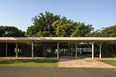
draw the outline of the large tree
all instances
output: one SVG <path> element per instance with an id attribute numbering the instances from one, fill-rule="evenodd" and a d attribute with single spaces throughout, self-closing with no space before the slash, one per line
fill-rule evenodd
<path id="1" fill-rule="evenodd" d="M 52 26 L 51 26 L 53 22 L 61 18 L 60 17 L 59 15 L 53 15 L 52 13 L 46 12 L 45 11 L 45 15 L 42 13 L 40 13 L 40 15 L 34 17 L 33 20 L 33 26 L 28 27 L 27 31 L 25 35 L 27 36 L 40 37 L 52 36 L 56 35 L 54 33 L 54 30 Z"/>
<path id="2" fill-rule="evenodd" d="M 111 26 L 104 28 L 104 27 L 93 32 L 91 36 L 98 37 L 116 37 L 116 25 L 112 26 Z"/>
<path id="3" fill-rule="evenodd" d="M 90 24 L 86 25 L 83 23 L 77 23 L 77 24 L 74 29 L 74 31 L 71 35 L 71 37 L 89 37 L 91 32 L 94 28 L 93 29 L 92 25 L 88 25 Z"/>
<path id="4" fill-rule="evenodd" d="M 17 28 L 13 26 L 0 26 L 0 37 L 24 37 L 25 32 L 24 32 L 21 30 L 20 30 Z"/>
<path id="5" fill-rule="evenodd" d="M 60 17 L 59 15 L 53 15 L 52 13 L 46 12 L 45 11 L 45 15 L 42 13 L 40 13 L 40 15 L 34 17 L 33 20 L 33 26 L 28 27 L 27 31 L 26 31 L 25 35 L 29 37 L 46 37 L 55 36 L 54 32 L 54 28 L 51 26 L 53 22 L 61 18 Z M 41 44 L 43 48 L 43 56 L 47 56 L 47 47 L 51 45 L 47 45 L 50 43 L 41 43 Z"/>
<path id="6" fill-rule="evenodd" d="M 104 28 L 103 29 L 101 32 L 102 36 L 107 37 L 116 37 L 116 25 L 112 26 L 111 26 Z"/>
<path id="7" fill-rule="evenodd" d="M 25 34 L 26 36 L 31 37 L 79 37 L 84 36 L 82 37 L 89 35 L 92 30 L 93 30 L 92 25 L 85 25 L 84 23 L 74 22 L 71 20 L 67 20 L 66 17 L 62 17 L 62 18 L 58 15 L 53 15 L 53 13 L 45 12 L 45 14 L 41 13 L 40 14 L 40 15 L 34 17 L 33 20 L 33 25 L 29 27 L 28 28 Z M 46 50 L 48 46 L 52 46 L 47 44 L 49 43 L 43 43 L 41 44 L 43 48 L 43 55 L 46 56 L 47 56 L 47 50 Z"/>
<path id="8" fill-rule="evenodd" d="M 71 24 L 71 23 L 63 21 L 61 18 L 60 20 L 58 20 L 52 23 L 52 25 L 55 31 L 54 30 L 55 36 L 60 37 L 70 37 L 70 35 L 71 35 L 73 31 L 73 26 L 75 26 Z"/>

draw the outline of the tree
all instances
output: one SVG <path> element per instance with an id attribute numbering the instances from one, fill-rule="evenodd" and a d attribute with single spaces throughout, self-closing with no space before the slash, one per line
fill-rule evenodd
<path id="1" fill-rule="evenodd" d="M 92 30 L 93 30 L 92 25 L 85 25 L 84 23 L 80 23 L 74 22 L 71 20 L 67 20 L 66 17 L 59 18 L 61 17 L 58 15 L 53 15 L 53 13 L 45 12 L 45 14 L 41 13 L 40 14 L 40 15 L 34 17 L 33 20 L 33 25 L 29 27 L 28 28 L 25 34 L 26 36 L 31 37 L 71 37 L 69 36 L 73 37 L 77 37 L 84 36 L 82 37 L 89 35 Z M 52 46 L 47 43 L 43 43 L 41 44 L 43 48 L 43 55 L 46 56 L 47 56 L 47 47 L 50 46 Z"/>
<path id="2" fill-rule="evenodd" d="M 61 18 L 60 17 L 59 15 L 53 15 L 52 13 L 46 12 L 45 11 L 45 15 L 42 13 L 40 13 L 40 15 L 34 17 L 33 20 L 33 26 L 29 27 L 28 28 L 25 34 L 25 35 L 29 37 L 29 36 L 34 37 L 46 37 L 55 36 L 53 27 L 51 26 L 53 22 Z M 47 47 L 49 46 L 48 43 L 43 43 L 41 44 L 43 48 L 43 56 L 47 56 Z"/>
<path id="3" fill-rule="evenodd" d="M 112 26 L 110 26 L 102 29 L 104 30 L 101 31 L 101 35 L 105 37 L 116 37 L 116 25 Z"/>
<path id="4" fill-rule="evenodd" d="M 64 21 L 61 19 L 59 20 L 58 20 L 54 22 L 53 23 L 52 25 L 55 31 L 54 32 L 57 37 L 70 37 L 71 34 L 73 30 L 72 28 L 72 24 L 70 23 L 68 23 Z"/>
<path id="5" fill-rule="evenodd" d="M 85 23 L 77 23 L 77 24 L 74 29 L 75 29 L 71 36 L 72 37 L 85 37 L 90 36 L 91 31 L 95 28 L 91 27 L 93 26 L 88 24 L 88 25 L 83 24 Z"/>
<path id="6" fill-rule="evenodd" d="M 39 37 L 43 37 L 50 36 L 48 37 L 53 36 L 56 34 L 54 34 L 54 30 L 52 26 L 51 26 L 53 22 L 61 18 L 60 17 L 59 15 L 53 15 L 52 13 L 46 12 L 45 11 L 45 15 L 42 13 L 40 13 L 40 15 L 34 17 L 33 20 L 33 26 L 30 27 L 29 26 L 25 35 L 28 36 Z"/>
<path id="7" fill-rule="evenodd" d="M 111 26 L 104 28 L 104 27 L 95 31 L 92 33 L 91 32 L 91 36 L 96 37 L 116 37 L 116 25 L 112 26 Z M 116 47 L 116 43 L 114 42 L 110 42 L 106 43 L 103 43 L 102 46 L 103 49 L 102 56 L 106 57 L 107 56 L 112 57 L 116 56 L 116 51 L 115 53 Z"/>
<path id="8" fill-rule="evenodd" d="M 0 37 L 2 37 L 4 33 L 3 26 L 0 26 Z"/>
<path id="9" fill-rule="evenodd" d="M 92 36 L 97 37 L 116 37 L 116 25 L 112 26 L 111 26 L 104 28 L 104 27 L 93 32 L 92 35 Z"/>
<path id="10" fill-rule="evenodd" d="M 24 37 L 25 32 L 24 32 L 13 26 L 0 26 L 0 37 Z"/>

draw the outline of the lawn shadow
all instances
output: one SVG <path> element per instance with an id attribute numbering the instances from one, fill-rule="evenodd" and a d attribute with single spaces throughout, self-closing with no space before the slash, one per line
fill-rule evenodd
<path id="1" fill-rule="evenodd" d="M 87 58 L 89 57 L 80 57 L 74 58 L 76 57 L 72 57 L 68 56 L 70 57 L 66 56 L 68 57 L 60 57 L 59 62 L 67 61 L 76 60 L 81 60 Z"/>
<path id="2" fill-rule="evenodd" d="M 17 59 L 13 60 L 9 59 L 11 60 L 0 60 L 0 64 L 7 64 L 20 63 L 27 63 L 31 62 L 36 63 L 57 63 L 59 61 L 55 60 L 43 60 L 41 59 L 42 60 L 38 59 L 31 60 L 33 59 Z"/>

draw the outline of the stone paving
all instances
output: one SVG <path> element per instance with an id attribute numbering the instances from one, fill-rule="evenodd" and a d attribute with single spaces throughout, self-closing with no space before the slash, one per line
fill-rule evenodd
<path id="1" fill-rule="evenodd" d="M 116 68 L 116 67 L 108 64 L 102 63 L 104 62 L 97 61 L 98 59 L 91 60 L 93 59 L 89 58 L 78 58 L 74 59 L 76 58 L 72 59 L 71 58 L 67 59 L 69 58 L 65 58 L 63 59 L 59 59 L 58 67 L 76 67 L 89 68 Z M 110 58 L 110 60 L 111 60 L 111 59 Z"/>

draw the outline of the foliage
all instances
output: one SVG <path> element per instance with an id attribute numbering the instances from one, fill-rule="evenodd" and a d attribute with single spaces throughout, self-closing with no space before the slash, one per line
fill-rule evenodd
<path id="1" fill-rule="evenodd" d="M 97 37 L 116 37 L 116 25 L 112 26 L 110 26 L 105 28 L 103 27 L 100 31 L 99 29 L 93 32 L 92 35 L 92 36 Z"/>
<path id="2" fill-rule="evenodd" d="M 24 57 L 28 57 L 32 56 L 31 53 L 32 55 L 31 46 L 32 48 L 31 43 L 21 43 L 19 46 L 20 49 L 22 49 L 22 54 L 20 55 Z"/>
<path id="3" fill-rule="evenodd" d="M 103 43 L 102 46 L 102 57 L 115 57 L 116 55 L 116 51 L 115 53 L 116 47 L 116 43 L 114 42 L 110 43 Z"/>
<path id="4" fill-rule="evenodd" d="M 68 23 L 64 22 L 61 18 L 60 20 L 58 20 L 52 23 L 52 25 L 55 31 L 54 32 L 57 37 L 70 37 L 71 34 L 73 30 L 72 27 L 73 29 L 73 25 L 72 24 L 67 22 Z"/>
<path id="5" fill-rule="evenodd" d="M 72 33 L 71 37 L 83 37 L 90 36 L 90 34 L 93 29 L 92 25 L 88 25 L 90 24 L 86 25 L 83 23 L 79 23 L 79 25 L 75 27 L 76 30 Z"/>
<path id="6" fill-rule="evenodd" d="M 33 18 L 33 25 L 29 27 L 28 28 L 25 34 L 27 37 L 80 37 L 89 36 L 90 33 L 93 29 L 92 25 L 86 25 L 83 23 L 77 22 L 79 23 L 75 22 L 71 21 L 73 20 L 67 20 L 66 17 L 62 17 L 62 18 L 58 15 L 53 15 L 53 13 L 47 12 L 44 13 L 46 14 L 41 13 Z M 47 56 L 47 50 L 48 46 L 52 46 L 51 44 L 47 43 L 41 43 L 41 44 L 43 48 L 43 55 L 46 56 Z M 53 45 L 55 45 L 54 43 Z"/>
<path id="7" fill-rule="evenodd" d="M 92 37 L 116 37 L 116 25 L 112 26 L 110 26 L 105 28 L 99 29 L 95 31 L 92 33 L 91 34 Z M 115 53 L 116 47 L 116 43 L 115 42 L 113 43 L 103 43 L 102 46 L 102 56 L 105 57 L 115 57 L 116 55 L 116 51 Z"/>
<path id="8" fill-rule="evenodd" d="M 116 25 L 108 27 L 104 28 L 101 32 L 102 34 L 102 36 L 107 37 L 116 37 Z"/>
<path id="9" fill-rule="evenodd" d="M 24 37 L 25 32 L 24 32 L 13 26 L 0 26 L 0 37 Z"/>
<path id="10" fill-rule="evenodd" d="M 51 14 L 53 13 L 45 12 L 45 16 L 43 13 L 40 13 L 40 15 L 34 17 L 33 20 L 33 26 L 28 27 L 27 31 L 26 31 L 25 35 L 29 37 L 29 36 L 36 37 L 41 37 L 54 36 L 53 30 L 54 32 L 54 30 L 51 25 L 52 25 L 53 22 L 61 18 L 59 17 L 61 16 L 55 15 Z"/>
<path id="11" fill-rule="evenodd" d="M 88 36 L 93 29 L 92 25 L 86 25 L 83 23 L 77 22 L 79 23 L 75 22 L 71 21 L 72 20 L 67 20 L 66 17 L 59 18 L 61 17 L 58 15 L 53 15 L 53 13 L 45 12 L 45 16 L 43 13 L 40 13 L 40 15 L 34 17 L 33 20 L 33 25 L 29 27 L 28 28 L 25 34 L 25 35 L 29 37 L 29 36 L 36 37 L 56 37 L 54 36 L 59 37 L 71 37 L 69 36 L 74 37 L 81 37 Z"/>

